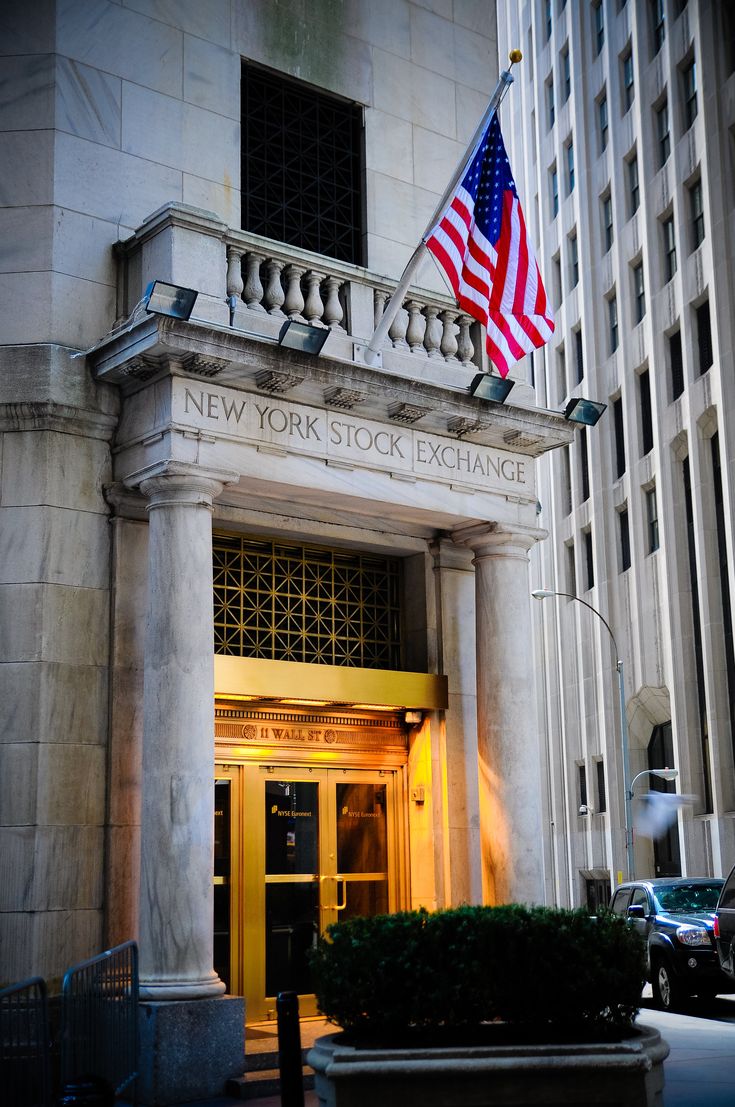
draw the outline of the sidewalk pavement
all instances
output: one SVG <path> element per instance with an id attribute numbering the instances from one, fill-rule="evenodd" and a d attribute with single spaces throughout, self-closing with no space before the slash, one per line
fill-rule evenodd
<path id="1" fill-rule="evenodd" d="M 670 1046 L 670 1053 L 665 1063 L 664 1107 L 733 1107 L 735 1103 L 735 1022 L 682 1014 L 667 1013 L 644 1007 L 637 1021 L 657 1028 Z M 281 1107 L 280 1095 L 245 1101 L 224 1097 L 187 1104 L 186 1107 L 242 1107 L 243 1101 L 250 1107 Z M 305 1092 L 305 1107 L 318 1107 L 316 1092 Z"/>

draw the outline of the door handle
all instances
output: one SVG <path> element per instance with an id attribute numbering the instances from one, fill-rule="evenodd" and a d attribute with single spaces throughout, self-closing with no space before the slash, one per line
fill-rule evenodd
<path id="1" fill-rule="evenodd" d="M 347 905 L 347 899 L 346 882 L 335 877 L 336 884 L 342 883 L 343 887 L 343 902 L 335 904 L 335 908 L 337 911 L 341 911 L 345 909 Z"/>

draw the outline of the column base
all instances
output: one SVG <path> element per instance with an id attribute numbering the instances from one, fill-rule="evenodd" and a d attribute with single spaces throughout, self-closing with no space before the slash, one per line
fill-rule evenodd
<path id="1" fill-rule="evenodd" d="M 178 981 L 174 979 L 166 980 L 158 980 L 141 978 L 139 986 L 139 995 L 141 1000 L 155 1002 L 173 1000 L 195 1000 L 224 995 L 227 987 L 214 971 L 208 976 L 198 979 L 187 978 Z"/>
<path id="2" fill-rule="evenodd" d="M 143 1107 L 164 1107 L 171 1104 L 223 1096 L 226 1080 L 243 1075 L 245 1063 L 245 1002 L 242 997 L 222 996 L 216 998 L 184 1001 L 141 1002 L 139 1006 L 140 1062 L 138 1085 L 138 1103 Z"/>

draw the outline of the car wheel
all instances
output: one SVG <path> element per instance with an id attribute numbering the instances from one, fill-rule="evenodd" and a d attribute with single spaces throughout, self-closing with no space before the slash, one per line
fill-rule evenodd
<path id="1" fill-rule="evenodd" d="M 653 964 L 652 984 L 653 998 L 656 1007 L 665 1011 L 674 1011 L 679 1007 L 684 996 L 677 980 L 674 976 L 668 962 L 659 957 Z"/>

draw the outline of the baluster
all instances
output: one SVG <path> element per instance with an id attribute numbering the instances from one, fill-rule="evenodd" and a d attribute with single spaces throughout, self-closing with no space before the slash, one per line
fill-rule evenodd
<path id="1" fill-rule="evenodd" d="M 320 293 L 320 284 L 323 279 L 323 275 L 311 270 L 306 273 L 307 292 L 304 310 L 304 314 L 308 322 L 313 325 L 322 325 L 321 321 L 323 315 L 324 309 Z"/>
<path id="2" fill-rule="evenodd" d="M 233 246 L 229 246 L 227 252 L 227 297 L 234 296 L 239 299 L 243 293 L 244 285 L 242 274 L 242 263 L 243 251 Z"/>
<path id="3" fill-rule="evenodd" d="M 472 322 L 471 317 L 462 313 L 457 320 L 459 326 L 458 345 L 458 355 L 459 359 L 463 365 L 471 364 L 474 353 L 474 346 L 471 338 L 470 329 Z"/>
<path id="4" fill-rule="evenodd" d="M 441 318 L 443 326 L 443 331 L 441 343 L 441 352 L 446 361 L 457 362 L 458 343 L 456 334 L 457 330 L 456 324 L 457 312 L 449 310 L 446 310 L 441 313 Z"/>
<path id="5" fill-rule="evenodd" d="M 326 293 L 323 319 L 326 325 L 332 329 L 344 331 L 344 328 L 340 325 L 344 314 L 342 306 L 339 298 L 339 292 L 341 285 L 339 278 L 332 276 L 328 276 L 324 282 Z"/>
<path id="6" fill-rule="evenodd" d="M 426 317 L 426 325 L 424 337 L 424 347 L 429 357 L 436 359 L 442 357 L 440 346 L 442 338 L 442 327 L 438 317 L 438 309 L 434 307 L 427 305 L 425 309 Z"/>
<path id="7" fill-rule="evenodd" d="M 389 295 L 384 291 L 375 288 L 374 293 L 374 328 L 377 328 L 385 310 L 385 305 Z"/>
<path id="8" fill-rule="evenodd" d="M 247 252 L 247 271 L 243 293 L 243 297 L 247 307 L 253 310 L 264 311 L 262 301 L 264 292 L 260 277 L 260 266 L 264 259 L 263 255 L 253 252 Z"/>
<path id="9" fill-rule="evenodd" d="M 407 341 L 412 352 L 423 350 L 423 344 L 425 329 L 425 321 L 421 314 L 422 306 L 418 301 L 412 300 L 407 302 L 407 307 L 409 315 L 409 319 L 406 334 Z"/>
<path id="10" fill-rule="evenodd" d="M 284 304 L 285 313 L 289 319 L 305 322 L 302 314 L 304 307 L 304 299 L 301 288 L 301 279 L 306 272 L 305 268 L 290 263 L 285 270 L 287 286 Z"/>
<path id="11" fill-rule="evenodd" d="M 281 282 L 281 273 L 285 264 L 277 259 L 269 259 L 266 263 L 266 272 L 267 284 L 264 297 L 267 310 L 270 315 L 284 317 L 284 313 L 281 309 L 285 296 Z"/>
<path id="12" fill-rule="evenodd" d="M 406 340 L 406 335 L 408 324 L 408 313 L 405 307 L 401 307 L 398 311 L 389 329 L 388 333 L 394 347 L 400 349 L 408 349 L 408 344 Z"/>

